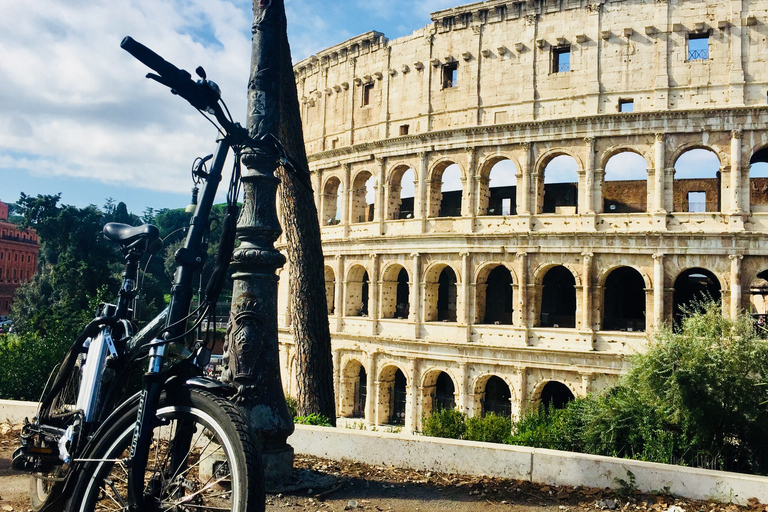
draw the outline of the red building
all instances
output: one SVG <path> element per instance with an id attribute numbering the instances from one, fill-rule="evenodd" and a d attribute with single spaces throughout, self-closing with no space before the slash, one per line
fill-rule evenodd
<path id="1" fill-rule="evenodd" d="M 19 230 L 17 226 L 8 222 L 8 205 L 0 201 L 0 315 L 8 315 L 14 293 L 21 283 L 32 278 L 37 269 L 39 246 L 37 235 L 33 229 Z"/>

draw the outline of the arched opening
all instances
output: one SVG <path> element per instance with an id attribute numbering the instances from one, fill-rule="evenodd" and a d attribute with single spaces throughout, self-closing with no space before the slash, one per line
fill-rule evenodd
<path id="1" fill-rule="evenodd" d="M 440 189 L 441 195 L 440 202 L 439 217 L 456 217 L 461 216 L 462 200 L 462 192 L 463 188 L 461 178 L 461 170 L 457 164 L 451 164 L 445 168 L 440 179 L 442 180 Z"/>
<path id="2" fill-rule="evenodd" d="M 374 221 L 374 211 L 376 180 L 369 171 L 361 171 L 355 178 L 353 185 L 353 191 L 351 203 L 351 219 L 353 223 L 361 223 Z"/>
<path id="3" fill-rule="evenodd" d="M 505 266 L 499 265 L 489 272 L 487 279 L 487 283 L 485 289 L 485 314 L 483 320 L 483 324 L 502 324 L 511 325 L 513 322 L 513 282 L 511 273 Z"/>
<path id="4" fill-rule="evenodd" d="M 546 327 L 575 328 L 576 298 L 575 279 L 572 273 L 565 266 L 559 265 L 551 268 L 547 271 L 542 281 L 542 286 L 540 320 L 540 326 Z"/>
<path id="5" fill-rule="evenodd" d="M 450 376 L 444 372 L 440 372 L 436 379 L 434 400 L 433 405 L 433 410 L 455 409 L 455 386 Z"/>
<path id="6" fill-rule="evenodd" d="M 349 271 L 346 286 L 346 294 L 344 316 L 368 316 L 369 292 L 370 284 L 367 270 L 361 265 L 354 265 Z"/>
<path id="7" fill-rule="evenodd" d="M 325 290 L 327 305 L 327 310 L 329 315 L 333 314 L 335 310 L 335 275 L 333 269 L 328 266 L 324 267 Z"/>
<path id="8" fill-rule="evenodd" d="M 695 309 L 697 303 L 713 300 L 718 303 L 721 299 L 721 289 L 720 284 L 716 276 L 711 272 L 702 268 L 693 268 L 685 271 L 680 274 L 675 281 L 674 285 L 673 302 L 673 318 L 675 327 L 679 327 L 683 316 L 683 310 L 690 310 Z"/>
<path id="9" fill-rule="evenodd" d="M 488 189 L 487 208 L 484 214 L 491 215 L 502 215 L 500 216 L 514 215 L 517 213 L 516 206 L 516 167 L 512 161 L 505 159 L 494 164 L 491 169 L 489 174 Z"/>
<path id="10" fill-rule="evenodd" d="M 382 278 L 381 308 L 382 314 L 382 318 L 393 318 L 404 319 L 408 317 L 409 311 L 409 297 L 410 289 L 408 272 L 400 265 L 393 265 L 384 272 Z"/>
<path id="11" fill-rule="evenodd" d="M 716 154 L 711 150 L 699 148 L 686 151 L 677 159 L 674 165 L 675 171 L 673 193 L 673 211 L 697 213 L 708 212 L 717 212 L 721 210 L 721 200 L 720 196 L 721 184 L 720 162 Z"/>
<path id="12" fill-rule="evenodd" d="M 553 409 L 563 409 L 571 401 L 575 398 L 571 390 L 563 383 L 556 381 L 549 381 L 542 388 L 540 396 L 540 409 L 543 411 L 547 411 Z"/>
<path id="13" fill-rule="evenodd" d="M 446 266 L 441 272 L 438 279 L 437 296 L 437 320 L 442 321 L 455 322 L 457 319 L 457 281 L 455 273 L 451 267 Z"/>
<path id="14" fill-rule="evenodd" d="M 764 338 L 768 333 L 768 269 L 757 275 L 755 279 L 750 284 L 750 312 L 757 332 Z"/>
<path id="15" fill-rule="evenodd" d="M 646 314 L 645 282 L 642 276 L 636 269 L 627 266 L 614 269 L 607 277 L 605 282 L 603 308 L 604 313 L 603 330 L 624 331 L 646 331 Z"/>
<path id="16" fill-rule="evenodd" d="M 753 212 L 768 212 L 768 146 L 755 152 L 750 159 L 749 179 L 750 201 L 750 210 Z"/>
<path id="17" fill-rule="evenodd" d="M 341 387 L 340 416 L 344 417 L 359 418 L 363 418 L 365 413 L 365 406 L 367 395 L 367 374 L 363 365 L 358 360 L 351 360 L 346 365 L 342 373 L 340 385 Z"/>
<path id="18" fill-rule="evenodd" d="M 642 156 L 631 151 L 624 151 L 614 155 L 606 162 L 605 171 L 602 187 L 603 197 L 603 213 L 634 213 L 647 211 L 647 162 Z"/>
<path id="19" fill-rule="evenodd" d="M 483 416 L 492 413 L 504 417 L 511 417 L 511 392 L 509 387 L 503 379 L 497 376 L 491 376 L 487 381 L 485 385 L 485 390 L 482 401 L 482 412 Z"/>
<path id="20" fill-rule="evenodd" d="M 341 181 L 336 177 L 331 177 L 326 183 L 323 191 L 322 202 L 322 210 L 321 221 L 323 225 L 335 225 L 341 222 L 342 209 L 341 208 L 342 194 Z"/>
<path id="21" fill-rule="evenodd" d="M 401 370 L 395 366 L 391 365 L 382 369 L 379 379 L 378 419 L 377 423 L 382 423 L 396 425 L 404 425 L 406 412 L 407 388 L 407 379 Z"/>
<path id="22" fill-rule="evenodd" d="M 558 155 L 548 162 L 545 168 L 542 189 L 541 213 L 553 213 L 570 215 L 578 213 L 578 165 L 575 159 L 568 155 Z"/>
<path id="23" fill-rule="evenodd" d="M 389 202 L 389 218 L 394 220 L 403 219 L 410 219 L 414 217 L 415 177 L 415 172 L 413 168 L 402 166 L 394 171 L 391 186 Z"/>

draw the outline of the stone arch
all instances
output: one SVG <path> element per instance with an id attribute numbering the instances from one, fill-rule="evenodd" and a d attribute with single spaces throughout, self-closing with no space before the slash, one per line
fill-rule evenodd
<path id="1" fill-rule="evenodd" d="M 562 409 L 578 395 L 568 384 L 558 380 L 550 379 L 538 383 L 532 397 L 532 402 L 538 406 L 539 410 L 545 411 L 551 408 L 558 409 Z"/>
<path id="2" fill-rule="evenodd" d="M 456 406 L 456 399 L 458 392 L 458 388 L 455 380 L 451 374 L 446 370 L 433 368 L 423 373 L 422 384 L 422 416 L 427 417 L 434 411 L 441 409 L 454 409 Z"/>
<path id="3" fill-rule="evenodd" d="M 327 304 L 327 310 L 329 315 L 333 314 L 335 310 L 335 294 L 336 282 L 335 273 L 331 266 L 325 265 L 324 270 L 325 291 Z"/>
<path id="4" fill-rule="evenodd" d="M 363 418 L 365 414 L 365 403 L 367 399 L 367 373 L 363 364 L 357 358 L 350 358 L 345 363 L 341 372 L 339 385 L 340 405 L 339 415 L 342 417 L 359 418 Z"/>
<path id="5" fill-rule="evenodd" d="M 442 159 L 433 166 L 429 174 L 429 190 L 428 217 L 437 217 L 460 216 L 461 212 L 463 197 L 463 184 L 466 182 L 463 168 L 453 160 L 446 159 Z M 450 179 L 446 181 L 446 170 L 450 175 Z"/>
<path id="6" fill-rule="evenodd" d="M 723 161 L 714 149 L 701 145 L 687 145 L 684 149 L 678 152 L 674 161 L 675 173 L 673 183 L 673 212 L 716 212 L 721 211 L 721 170 Z"/>
<path id="7" fill-rule="evenodd" d="M 375 176 L 369 171 L 364 169 L 356 173 L 352 182 L 352 191 L 350 199 L 350 205 L 351 223 L 371 222 L 374 217 L 375 200 L 377 184 Z"/>
<path id="8" fill-rule="evenodd" d="M 576 290 L 577 283 L 576 274 L 564 265 L 551 265 L 540 276 L 541 297 L 540 302 L 540 309 L 538 317 L 538 325 L 542 327 L 569 328 L 575 328 L 577 303 Z"/>
<path id="9" fill-rule="evenodd" d="M 752 317 L 759 334 L 764 337 L 768 334 L 768 270 L 763 270 L 756 275 L 754 279 L 750 282 L 749 291 L 749 303 L 750 313 Z"/>
<path id="10" fill-rule="evenodd" d="M 354 264 L 348 269 L 345 289 L 346 291 L 344 316 L 367 316 L 368 312 L 370 285 L 369 275 L 366 268 L 361 264 Z"/>
<path id="11" fill-rule="evenodd" d="M 415 169 L 410 165 L 406 163 L 398 163 L 389 171 L 386 219 L 396 220 L 414 218 L 416 173 Z"/>
<path id="12" fill-rule="evenodd" d="M 385 424 L 402 425 L 405 423 L 408 382 L 405 372 L 396 364 L 391 362 L 382 366 L 378 379 L 378 393 L 377 424 Z"/>
<path id="13" fill-rule="evenodd" d="M 681 307 L 690 309 L 695 306 L 697 301 L 707 300 L 711 299 L 717 302 L 721 300 L 722 291 L 725 287 L 717 275 L 709 270 L 699 267 L 693 267 L 681 271 L 674 280 L 673 305 L 673 318 L 674 326 L 679 327 L 683 314 Z"/>
<path id="14" fill-rule="evenodd" d="M 507 418 L 511 417 L 511 411 L 512 387 L 507 380 L 499 376 L 492 374 L 484 374 L 477 379 L 473 387 L 473 393 L 479 400 L 480 409 L 479 411 L 482 416 L 492 413 Z"/>
<path id="15" fill-rule="evenodd" d="M 476 276 L 475 323 L 486 324 L 497 324 L 512 325 L 514 316 L 514 291 L 513 286 L 516 281 L 514 272 L 504 263 L 488 263 L 479 268 Z"/>
<path id="16" fill-rule="evenodd" d="M 513 215 L 517 213 L 517 175 L 520 171 L 520 166 L 517 160 L 509 156 L 496 154 L 488 158 L 479 167 L 478 215 Z"/>
<path id="17" fill-rule="evenodd" d="M 646 157 L 633 148 L 622 147 L 614 149 L 606 160 L 604 166 L 602 183 L 603 213 L 634 213 L 647 211 L 648 197 L 648 177 L 647 170 L 649 165 Z"/>
<path id="18" fill-rule="evenodd" d="M 390 318 L 407 319 L 410 311 L 410 287 L 411 285 L 408 272 L 402 264 L 394 263 L 387 266 L 382 273 L 381 294 L 381 318 Z"/>
<path id="19" fill-rule="evenodd" d="M 603 304 L 602 311 L 603 317 L 601 325 L 602 330 L 625 331 L 639 331 L 644 332 L 646 328 L 646 306 L 647 302 L 646 291 L 648 287 L 645 277 L 636 268 L 629 266 L 617 266 L 606 272 L 601 278 L 603 282 Z"/>
<path id="20" fill-rule="evenodd" d="M 446 321 L 453 322 L 457 321 L 459 274 L 447 263 L 437 263 L 429 267 L 424 275 L 425 282 L 424 299 L 423 297 L 425 321 Z"/>
<path id="21" fill-rule="evenodd" d="M 537 190 L 537 213 L 551 213 L 574 214 L 578 213 L 579 181 L 579 175 L 583 167 L 580 158 L 563 149 L 556 149 L 547 153 L 540 158 L 536 167 L 538 171 Z"/>
<path id="22" fill-rule="evenodd" d="M 749 190 L 750 212 L 768 212 L 768 146 L 763 146 L 755 151 L 750 158 L 749 167 Z"/>
<path id="23" fill-rule="evenodd" d="M 338 224 L 342 221 L 343 215 L 341 204 L 343 191 L 342 183 L 339 177 L 335 176 L 331 176 L 325 180 L 323 187 L 321 214 L 321 225 L 333 225 Z"/>

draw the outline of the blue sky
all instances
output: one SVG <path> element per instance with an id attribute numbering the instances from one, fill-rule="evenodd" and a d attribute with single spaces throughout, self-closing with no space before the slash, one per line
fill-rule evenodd
<path id="1" fill-rule="evenodd" d="M 202 64 L 211 79 L 218 83 L 235 118 L 244 122 L 250 51 L 251 2 L 236 0 L 38 0 L 30 1 L 0 0 L 0 137 L 0 200 L 14 203 L 22 192 L 32 195 L 62 193 L 62 202 L 79 206 L 90 204 L 103 205 L 108 197 L 127 203 L 129 210 L 139 214 L 146 208 L 179 207 L 189 202 L 189 170 L 194 157 L 212 152 L 215 130 L 192 108 L 161 86 L 143 78 L 147 69 L 118 47 L 123 36 L 130 35 L 180 67 L 191 70 Z M 289 34 L 294 62 L 368 30 L 378 30 L 391 39 L 406 35 L 430 23 L 429 13 L 461 3 L 454 0 L 425 0 L 414 4 L 406 0 L 323 2 L 319 0 L 286 0 Z"/>

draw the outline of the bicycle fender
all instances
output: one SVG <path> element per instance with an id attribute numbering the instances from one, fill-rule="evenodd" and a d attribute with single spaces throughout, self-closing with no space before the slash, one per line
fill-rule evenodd
<path id="1" fill-rule="evenodd" d="M 194 377 L 186 380 L 184 385 L 191 387 L 206 390 L 222 397 L 228 398 L 236 394 L 237 390 L 236 388 L 232 386 L 209 377 L 201 376 L 199 377 Z"/>

